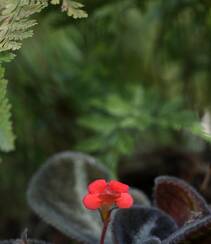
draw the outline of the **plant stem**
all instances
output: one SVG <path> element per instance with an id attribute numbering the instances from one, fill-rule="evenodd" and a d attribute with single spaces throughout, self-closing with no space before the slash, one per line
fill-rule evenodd
<path id="1" fill-rule="evenodd" d="M 104 244 L 104 242 L 107 230 L 110 220 L 110 218 L 108 218 L 104 223 L 103 228 L 101 234 L 100 244 Z"/>
<path id="2" fill-rule="evenodd" d="M 201 190 L 205 192 L 207 190 L 211 177 L 211 165 L 209 165 L 206 172 L 203 182 L 201 186 Z"/>

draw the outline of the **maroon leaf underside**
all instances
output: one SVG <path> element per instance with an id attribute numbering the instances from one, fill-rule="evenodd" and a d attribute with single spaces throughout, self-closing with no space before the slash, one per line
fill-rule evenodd
<path id="1" fill-rule="evenodd" d="M 192 187 L 189 184 L 182 180 L 178 179 L 174 177 L 163 176 L 156 178 L 155 183 L 155 188 L 154 192 L 155 204 L 158 208 L 162 210 L 171 216 L 175 221 L 179 227 L 183 226 L 187 222 L 196 219 L 201 218 L 210 214 L 210 210 L 208 205 L 201 195 Z"/>
<path id="2" fill-rule="evenodd" d="M 188 243 L 195 244 L 210 244 L 211 242 L 211 215 L 207 216 L 202 219 L 194 221 L 191 223 L 185 225 L 177 231 L 175 232 L 162 242 L 162 244 L 184 244 Z"/>

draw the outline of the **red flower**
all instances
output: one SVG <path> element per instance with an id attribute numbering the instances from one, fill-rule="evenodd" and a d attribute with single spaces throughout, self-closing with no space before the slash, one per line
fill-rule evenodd
<path id="1" fill-rule="evenodd" d="M 108 184 L 104 179 L 98 179 L 100 180 L 96 180 L 90 184 L 89 183 L 88 190 L 88 194 L 83 198 L 83 202 L 86 208 L 93 210 L 95 210 L 102 207 L 110 207 L 114 205 L 115 205 L 120 208 L 127 208 L 131 207 L 133 203 L 133 199 L 131 195 L 128 192 L 129 188 L 128 185 L 127 185 L 115 180 L 111 180 Z"/>

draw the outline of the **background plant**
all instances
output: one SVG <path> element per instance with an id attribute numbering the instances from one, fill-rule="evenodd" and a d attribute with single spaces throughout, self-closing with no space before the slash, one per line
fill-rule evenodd
<path id="1" fill-rule="evenodd" d="M 4 77 L 5 69 L 2 65 L 3 62 L 8 62 L 12 60 L 15 55 L 11 52 L 20 48 L 23 40 L 33 35 L 32 27 L 37 24 L 37 21 L 33 19 L 30 19 L 31 15 L 39 12 L 43 9 L 48 6 L 48 1 L 46 0 L 41 1 L 37 0 L 33 1 L 15 0 L 9 1 L 1 1 L 0 6 L 0 16 L 1 14 L 0 23 L 0 150 L 6 152 L 10 151 L 14 149 L 14 141 L 15 137 L 12 129 L 10 105 L 6 94 L 7 90 L 7 81 Z M 67 12 L 68 16 L 72 16 L 74 18 L 80 18 L 87 17 L 87 13 L 81 9 L 84 4 L 69 0 L 63 0 L 61 4 L 62 4 L 62 10 Z M 2 179 L 2 183 L 9 182 L 11 180 L 10 178 L 8 182 L 8 177 L 3 172 Z M 51 1 L 52 4 L 59 4 L 61 1 Z M 3 186 L 2 190 L 5 191 L 5 187 Z"/>
<path id="2" fill-rule="evenodd" d="M 204 111 L 210 109 L 210 98 L 209 94 L 210 86 L 210 2 L 205 0 L 199 2 L 194 0 L 186 1 L 129 1 L 93 1 L 85 6 L 90 15 L 87 20 L 74 21 L 61 14 L 51 6 L 46 14 L 45 10 L 38 18 L 39 26 L 36 27 L 36 35 L 24 43 L 24 48 L 20 50 L 15 60 L 7 66 L 7 76 L 10 80 L 8 90 L 10 100 L 13 106 L 13 117 L 15 132 L 17 138 L 16 151 L 11 154 L 2 157 L 6 163 L 0 165 L 1 186 L 0 190 L 11 212 L 6 211 L 4 202 L 0 203 L 1 209 L 2 223 L 19 218 L 22 225 L 28 216 L 25 210 L 25 190 L 29 178 L 46 157 L 57 151 L 71 148 L 75 148 L 89 152 L 98 157 L 116 174 L 117 165 L 122 163 L 125 157 L 152 145 L 156 147 L 168 146 L 194 152 L 204 149 L 204 140 L 208 138 L 203 132 L 199 123 Z M 18 207 L 19 211 L 13 208 L 13 201 Z M 6 225 L 2 224 L 1 228 L 3 233 Z M 192 134 L 199 135 L 194 141 Z M 7 192 L 11 192 L 12 200 Z"/>
<path id="3" fill-rule="evenodd" d="M 1 16 L 0 23 L 0 52 L 4 52 L 3 54 L 1 53 L 0 76 L 1 80 L 0 87 L 1 94 L 0 99 L 0 113 L 1 117 L 0 132 L 0 149 L 3 151 L 9 151 L 14 149 L 14 136 L 12 132 L 10 117 L 11 117 L 10 110 L 10 106 L 6 94 L 7 81 L 3 78 L 4 76 L 4 69 L 2 66 L 2 61 L 10 61 L 12 56 L 9 52 L 5 54 L 5 50 L 6 52 L 13 51 L 19 49 L 23 40 L 33 35 L 32 27 L 37 24 L 36 20 L 30 19 L 28 18 L 32 15 L 39 12 L 43 9 L 49 4 L 47 0 L 38 1 L 40 0 L 31 1 L 17 0 L 13 0 L 7 1 L 3 0 L 0 4 L 0 12 Z M 62 0 L 62 10 L 67 12 L 68 16 L 72 16 L 74 18 L 80 18 L 87 17 L 87 13 L 83 10 L 79 9 L 83 7 L 83 4 L 74 1 L 68 0 Z M 59 4 L 61 0 L 52 0 L 51 3 L 54 4 Z"/>

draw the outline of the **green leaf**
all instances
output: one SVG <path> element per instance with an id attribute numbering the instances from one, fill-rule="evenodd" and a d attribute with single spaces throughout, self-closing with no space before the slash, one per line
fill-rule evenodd
<path id="1" fill-rule="evenodd" d="M 39 1 L 40 0 L 30 1 L 21 0 L 19 1 L 12 1 L 8 2 L 3 5 L 0 5 L 0 51 L 15 50 L 19 49 L 21 46 L 21 42 L 22 40 L 32 36 L 33 32 L 30 28 L 38 23 L 34 20 L 30 20 L 29 17 L 34 14 L 39 12 L 47 6 L 47 0 Z"/>
<path id="2" fill-rule="evenodd" d="M 78 143 L 76 149 L 81 151 L 88 152 L 93 152 L 100 151 L 103 147 L 105 143 L 103 138 L 101 137 L 93 136 L 95 137 L 87 138 L 89 139 L 84 139 L 84 140 Z"/>
<path id="3" fill-rule="evenodd" d="M 131 109 L 130 103 L 124 99 L 119 96 L 115 94 L 112 94 L 108 96 L 105 102 L 105 110 L 109 113 L 114 116 L 124 116 L 128 114 L 130 114 Z"/>
<path id="4" fill-rule="evenodd" d="M 127 155 L 133 152 L 134 147 L 135 143 L 135 140 L 133 135 L 123 131 L 121 131 L 117 134 L 116 143 L 115 141 L 115 146 L 116 146 L 119 153 L 123 155 Z"/>
<path id="5" fill-rule="evenodd" d="M 79 125 L 80 125 L 94 131 L 99 132 L 103 134 L 109 134 L 114 130 L 116 125 L 113 119 L 107 116 L 100 115 L 96 114 L 97 115 L 93 114 L 94 115 L 88 115 L 90 116 L 83 117 L 78 120 Z"/>
<path id="6" fill-rule="evenodd" d="M 1 56 L 0 59 L 0 150 L 7 152 L 13 150 L 14 148 L 14 135 L 12 131 L 11 114 L 11 107 L 9 103 L 8 99 L 6 96 L 7 85 L 7 81 L 4 77 L 5 70 L 2 66 L 1 62 L 4 61 L 10 61 L 12 57 L 11 55 L 6 55 L 8 56 Z"/>
<path id="7" fill-rule="evenodd" d="M 191 132 L 191 133 L 200 137 L 206 141 L 211 142 L 211 134 L 206 132 L 207 131 L 203 128 L 202 124 L 198 123 L 194 123 L 189 129 Z"/>
<path id="8" fill-rule="evenodd" d="M 79 18 L 84 18 L 88 17 L 88 15 L 84 10 L 80 9 L 84 7 L 84 5 L 83 4 L 75 1 L 69 0 L 51 0 L 51 3 L 55 5 L 58 4 L 60 4 L 62 1 L 62 10 L 67 12 L 67 15 L 72 17 L 76 19 Z"/>

